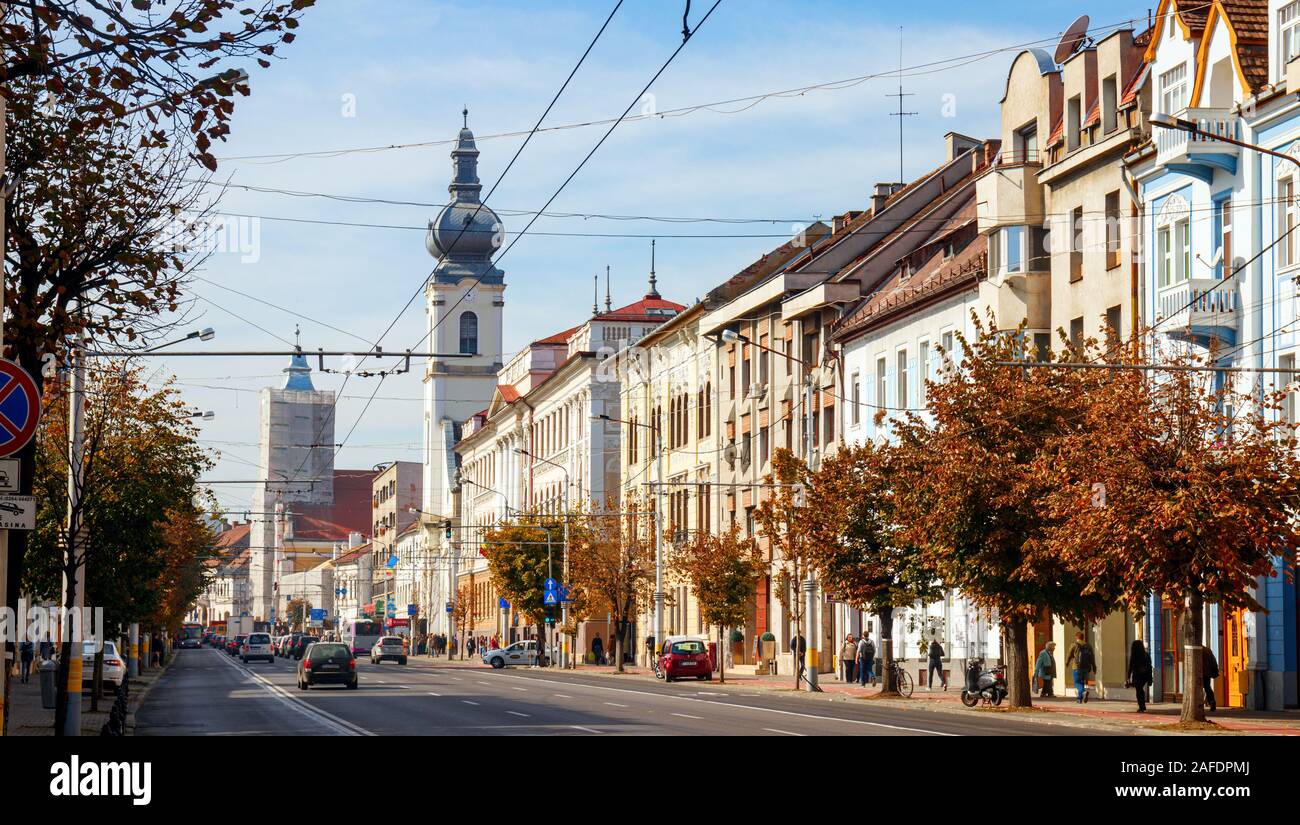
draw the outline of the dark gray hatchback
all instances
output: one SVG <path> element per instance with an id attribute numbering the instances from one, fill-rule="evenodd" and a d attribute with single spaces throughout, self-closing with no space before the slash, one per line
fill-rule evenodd
<path id="1" fill-rule="evenodd" d="M 356 666 L 356 660 L 347 646 L 341 643 L 317 642 L 309 646 L 299 662 L 297 670 L 298 689 L 305 690 L 316 684 L 344 684 L 349 689 L 356 689 L 358 685 L 358 676 Z"/>

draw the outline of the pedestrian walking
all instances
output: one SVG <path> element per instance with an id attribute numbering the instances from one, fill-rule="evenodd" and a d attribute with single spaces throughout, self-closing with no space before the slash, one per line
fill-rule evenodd
<path id="1" fill-rule="evenodd" d="M 1036 660 L 1034 675 L 1039 683 L 1039 697 L 1054 697 L 1053 683 L 1056 677 L 1056 667 L 1054 657 L 1055 641 L 1048 641 Z"/>
<path id="2" fill-rule="evenodd" d="M 1218 662 L 1211 648 L 1207 646 L 1202 648 L 1203 653 L 1202 664 L 1202 678 L 1204 694 L 1204 699 L 1210 711 L 1217 711 L 1217 705 L 1213 687 L 1213 679 L 1218 678 L 1220 674 Z"/>
<path id="3" fill-rule="evenodd" d="M 874 667 L 876 653 L 875 646 L 868 633 L 864 632 L 858 642 L 857 647 L 858 680 L 860 685 L 865 687 L 869 678 L 873 687 L 876 683 Z"/>
<path id="4" fill-rule="evenodd" d="M 855 681 L 855 662 L 857 654 L 857 645 L 852 633 L 848 633 L 840 653 L 840 657 L 843 674 L 843 681 L 847 683 L 851 683 Z"/>
<path id="5" fill-rule="evenodd" d="M 593 655 L 594 663 L 598 665 L 602 665 L 606 664 L 602 638 L 598 632 L 594 637 L 591 643 L 591 651 Z"/>
<path id="6" fill-rule="evenodd" d="M 937 639 L 933 639 L 929 651 L 929 662 L 928 681 L 929 687 L 932 691 L 934 685 L 935 675 L 937 673 L 945 692 L 948 688 L 947 680 L 944 675 L 942 661 L 945 655 L 944 649 Z"/>
<path id="7" fill-rule="evenodd" d="M 472 657 L 474 653 L 476 645 L 476 639 L 472 636 L 468 638 L 466 645 L 466 650 L 467 656 Z"/>
<path id="8" fill-rule="evenodd" d="M 1077 632 L 1076 640 L 1068 652 L 1065 666 L 1071 668 L 1076 691 L 1076 702 L 1081 704 L 1087 702 L 1089 698 L 1089 692 L 1087 684 L 1090 674 L 1096 671 L 1095 655 L 1083 632 Z"/>
<path id="9" fill-rule="evenodd" d="M 39 653 L 42 660 L 49 660 L 53 658 L 54 654 L 54 646 L 51 640 L 47 637 L 40 642 L 39 649 Z"/>
<path id="10" fill-rule="evenodd" d="M 1147 687 L 1152 681 L 1152 664 L 1151 659 L 1142 641 L 1135 639 L 1131 645 L 1128 667 L 1127 684 L 1134 688 L 1138 707 L 1137 713 L 1146 713 Z"/>
<path id="11" fill-rule="evenodd" d="M 802 673 L 805 667 L 805 658 L 807 646 L 805 637 L 801 634 L 797 634 L 791 639 L 790 646 L 793 658 L 795 659 L 795 668 L 797 673 Z"/>
<path id="12" fill-rule="evenodd" d="M 35 654 L 35 646 L 30 639 L 25 639 L 19 643 L 20 661 L 20 677 L 21 683 L 28 683 L 32 664 Z"/>

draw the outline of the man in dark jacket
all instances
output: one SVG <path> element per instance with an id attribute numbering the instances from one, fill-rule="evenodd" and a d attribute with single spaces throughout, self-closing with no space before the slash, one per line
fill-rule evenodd
<path id="1" fill-rule="evenodd" d="M 1129 657 L 1127 683 L 1134 688 L 1138 707 L 1138 712 L 1143 714 L 1146 710 L 1146 688 L 1152 681 L 1152 662 L 1142 641 L 1135 639 L 1132 643 Z"/>
<path id="2" fill-rule="evenodd" d="M 945 691 L 948 689 L 947 681 L 944 677 L 942 662 L 945 654 L 943 649 L 939 642 L 935 638 L 932 642 L 929 649 L 929 662 L 928 683 L 931 691 L 935 683 L 935 674 L 937 673 Z"/>
<path id="3" fill-rule="evenodd" d="M 1213 679 L 1220 675 L 1219 666 L 1211 648 L 1207 646 L 1202 648 L 1203 653 L 1202 666 L 1202 677 L 1204 693 L 1204 700 L 1208 706 L 1210 711 L 1217 711 L 1217 706 L 1213 686 Z"/>

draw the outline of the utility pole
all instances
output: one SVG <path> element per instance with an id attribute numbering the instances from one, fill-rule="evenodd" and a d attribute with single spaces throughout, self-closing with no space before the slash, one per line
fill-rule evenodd
<path id="1" fill-rule="evenodd" d="M 903 169 L 904 136 L 903 131 L 903 119 L 907 116 L 916 116 L 917 112 L 903 111 L 903 98 L 907 96 L 913 96 L 914 93 L 904 93 L 902 83 L 903 59 L 902 36 L 902 27 L 899 27 L 899 83 L 898 92 L 885 96 L 898 98 L 898 111 L 890 114 L 899 118 L 899 166 L 900 172 L 898 180 L 901 187 L 906 182 Z"/>
<path id="2" fill-rule="evenodd" d="M 806 596 L 805 613 L 805 625 L 807 653 L 806 670 L 809 691 L 819 691 L 817 680 L 819 657 L 816 634 L 813 626 L 817 605 L 816 601 L 817 584 L 811 566 L 806 564 L 806 578 L 802 585 Z M 813 465 L 812 418 L 815 413 L 813 404 L 814 396 L 814 368 L 810 364 L 804 366 L 805 390 L 805 415 L 804 428 L 806 461 L 810 473 Z"/>
<path id="3" fill-rule="evenodd" d="M 656 497 L 654 525 L 655 571 L 654 611 L 655 633 L 654 655 L 658 656 L 662 648 L 663 640 L 663 612 L 665 596 L 663 582 L 662 510 L 663 472 L 663 445 L 660 430 L 660 421 L 657 417 L 651 432 L 655 440 L 656 454 Z"/>
<path id="4" fill-rule="evenodd" d="M 64 736 L 80 736 L 83 653 L 77 629 L 85 599 L 85 574 L 79 576 L 84 548 L 81 539 L 83 531 L 83 516 L 80 498 L 83 476 L 84 418 L 84 354 L 78 346 L 71 350 L 72 365 L 69 374 L 69 434 L 68 451 L 69 459 L 67 523 L 67 560 L 64 573 L 60 644 L 65 670 L 65 686 L 61 722 L 58 733 Z"/>

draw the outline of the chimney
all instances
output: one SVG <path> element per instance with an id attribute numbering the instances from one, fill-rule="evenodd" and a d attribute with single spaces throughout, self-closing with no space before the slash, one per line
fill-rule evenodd
<path id="1" fill-rule="evenodd" d="M 349 534 L 348 543 L 349 550 L 360 546 L 363 542 L 362 534 L 354 531 Z"/>
<path id="2" fill-rule="evenodd" d="M 877 214 L 882 210 L 887 199 L 893 194 L 901 189 L 904 184 L 898 183 L 877 183 L 874 188 L 872 197 L 873 209 L 873 214 Z"/>
<path id="3" fill-rule="evenodd" d="M 979 146 L 982 141 L 954 132 L 950 132 L 945 134 L 946 156 L 949 161 L 954 160 L 961 155 L 970 150 Z"/>

